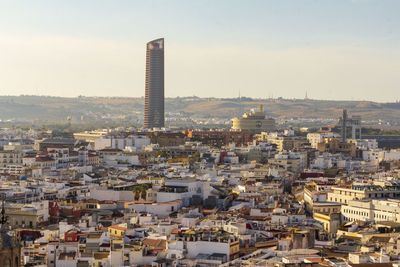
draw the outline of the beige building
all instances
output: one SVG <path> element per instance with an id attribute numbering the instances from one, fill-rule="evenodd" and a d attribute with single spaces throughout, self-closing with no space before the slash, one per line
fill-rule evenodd
<path id="1" fill-rule="evenodd" d="M 335 235 L 339 226 L 341 222 L 341 217 L 339 212 L 333 213 L 319 213 L 315 212 L 312 217 L 323 224 L 323 228 L 330 236 L 331 237 Z"/>
<path id="2" fill-rule="evenodd" d="M 394 186 L 388 187 L 383 187 L 375 185 L 351 185 L 353 186 L 338 187 L 340 186 L 335 187 L 331 187 L 331 192 L 328 192 L 327 197 L 327 201 L 343 203 L 347 204 L 352 200 L 374 199 L 383 198 L 398 198 L 400 195 L 400 188 Z"/>
<path id="3" fill-rule="evenodd" d="M 323 142 L 325 138 L 339 138 L 340 136 L 339 134 L 331 132 L 317 132 L 313 133 L 308 133 L 307 135 L 307 139 L 309 142 L 312 148 L 318 149 L 318 144 Z"/>
<path id="4" fill-rule="evenodd" d="M 9 165 L 22 165 L 22 154 L 21 152 L 12 150 L 8 151 L 7 150 L 5 151 L 0 151 L 0 167 L 6 167 Z"/>
<path id="5" fill-rule="evenodd" d="M 272 165 L 276 165 L 281 166 L 286 170 L 292 172 L 297 173 L 303 170 L 307 165 L 307 154 L 304 152 L 279 152 L 281 153 L 275 155 L 273 159 L 268 159 L 268 163 Z"/>
<path id="6" fill-rule="evenodd" d="M 4 146 L 4 150 L 0 152 L 0 172 L 3 173 L 18 174 L 23 173 L 24 169 L 22 165 L 22 162 L 23 154 L 21 150 L 22 145 L 6 145 L 8 146 Z"/>
<path id="7" fill-rule="evenodd" d="M 391 199 L 385 200 L 380 200 L 374 199 L 372 200 L 355 200 L 349 201 L 348 205 L 343 205 L 341 211 L 343 216 L 346 221 L 372 221 L 376 222 L 383 221 L 390 221 L 400 223 L 400 200 Z"/>
<path id="8" fill-rule="evenodd" d="M 16 204 L 8 204 L 5 208 L 6 213 L 8 217 L 8 225 L 15 229 L 20 227 L 27 228 L 36 228 L 38 224 L 46 222 L 44 216 L 36 209 L 30 205 Z"/>
<path id="9" fill-rule="evenodd" d="M 76 133 L 73 134 L 75 139 L 79 140 L 83 140 L 88 142 L 93 143 L 98 139 L 109 134 L 111 132 L 107 129 L 103 129 L 101 130 L 87 131 Z"/>
<path id="10" fill-rule="evenodd" d="M 337 138 L 324 138 L 322 142 L 318 143 L 317 147 L 318 151 L 323 152 L 328 152 L 333 154 L 338 153 L 340 153 L 346 156 L 356 157 L 356 147 L 354 143 L 347 143 L 341 142 L 341 140 Z"/>
<path id="11" fill-rule="evenodd" d="M 281 134 L 276 132 L 270 133 L 263 132 L 259 134 L 256 134 L 254 137 L 255 140 L 260 141 L 267 142 L 271 144 L 276 145 L 277 150 L 279 151 L 290 150 L 294 149 L 299 148 L 308 144 L 308 142 L 305 138 L 296 136 L 290 136 Z"/>
<path id="12" fill-rule="evenodd" d="M 246 113 L 240 118 L 236 117 L 232 119 L 232 129 L 237 130 L 246 130 L 252 133 L 270 132 L 275 130 L 275 120 L 272 118 L 266 118 L 266 117 L 262 109 L 262 105 L 260 105 L 260 108 L 258 112 L 254 111 L 250 112 L 251 113 Z"/>

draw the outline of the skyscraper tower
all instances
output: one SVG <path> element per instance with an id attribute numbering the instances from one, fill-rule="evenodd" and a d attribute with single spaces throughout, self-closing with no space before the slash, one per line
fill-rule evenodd
<path id="1" fill-rule="evenodd" d="M 145 104 L 144 127 L 147 128 L 160 127 L 164 127 L 164 40 L 165 39 L 161 38 L 148 42 L 146 46 L 146 65 L 145 88 Z"/>
<path id="2" fill-rule="evenodd" d="M 343 114 L 341 122 L 342 124 L 341 128 L 342 134 L 342 142 L 346 142 L 347 138 L 347 121 L 348 119 L 347 114 L 347 110 L 345 109 L 343 109 Z"/>

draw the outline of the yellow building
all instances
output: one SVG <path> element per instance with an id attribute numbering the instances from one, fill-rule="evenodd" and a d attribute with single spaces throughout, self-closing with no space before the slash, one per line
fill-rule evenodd
<path id="1" fill-rule="evenodd" d="M 250 112 L 251 113 L 246 113 L 240 118 L 236 117 L 232 119 L 232 129 L 237 130 L 246 130 L 250 132 L 251 133 L 257 133 L 274 131 L 275 129 L 275 120 L 272 118 L 266 118 L 266 117 L 262 109 L 262 105 L 261 104 L 258 112 L 254 111 Z"/>
<path id="2" fill-rule="evenodd" d="M 240 249 L 239 244 L 239 240 L 235 240 L 237 241 L 233 241 L 229 243 L 230 248 L 229 249 L 230 260 L 232 260 L 238 258 L 239 256 Z"/>
<path id="3" fill-rule="evenodd" d="M 109 130 L 105 129 L 101 130 L 87 131 L 84 132 L 74 133 L 74 139 L 87 141 L 88 142 L 93 142 L 97 139 L 108 134 L 109 134 Z"/>
<path id="4" fill-rule="evenodd" d="M 168 159 L 168 163 L 188 163 L 189 161 L 189 157 L 178 157 L 176 158 L 170 158 Z"/>
<path id="5" fill-rule="evenodd" d="M 337 138 L 324 138 L 322 142 L 317 145 L 317 147 L 318 151 L 323 152 L 328 152 L 334 154 L 336 153 L 340 153 L 346 156 L 356 157 L 356 146 L 354 143 L 348 142 L 350 143 L 341 142 L 341 140 Z"/>
<path id="6" fill-rule="evenodd" d="M 127 230 L 127 225 L 126 223 L 123 223 L 119 224 L 113 225 L 109 227 L 108 226 L 108 231 L 110 234 L 110 236 L 118 239 L 122 239 L 124 235 L 126 230 Z"/>
<path id="7" fill-rule="evenodd" d="M 323 224 L 323 228 L 330 236 L 331 237 L 336 234 L 336 233 L 341 222 L 340 216 L 341 216 L 340 212 L 334 213 L 319 213 L 315 212 L 312 217 Z"/>
<path id="8" fill-rule="evenodd" d="M 303 137 L 297 136 L 290 136 L 278 133 L 270 133 L 262 132 L 262 133 L 254 135 L 254 139 L 258 141 L 265 142 L 276 145 L 278 151 L 291 150 L 299 148 L 308 144 L 308 140 Z"/>

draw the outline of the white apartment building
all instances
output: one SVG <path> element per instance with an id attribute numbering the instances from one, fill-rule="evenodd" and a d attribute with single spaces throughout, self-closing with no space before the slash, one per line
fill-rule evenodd
<path id="1" fill-rule="evenodd" d="M 246 224 L 245 222 L 229 222 L 228 224 L 224 224 L 223 227 L 223 228 L 225 231 L 235 235 L 244 235 L 246 232 L 247 231 Z"/>
<path id="2" fill-rule="evenodd" d="M 119 136 L 103 136 L 99 138 L 94 141 L 94 149 L 96 150 L 100 150 L 108 148 L 124 150 L 128 147 L 133 148 L 136 150 L 140 150 L 143 149 L 141 148 L 150 144 L 150 138 L 146 136 L 132 135 L 127 137 Z"/>
<path id="3" fill-rule="evenodd" d="M 336 160 L 335 158 L 334 158 L 330 155 L 324 153 L 319 155 L 311 162 L 310 167 L 314 169 L 328 169 L 333 167 Z"/>
<path id="4" fill-rule="evenodd" d="M 190 206 L 190 200 L 194 195 L 198 195 L 203 200 L 207 198 L 211 195 L 211 187 L 209 182 L 193 180 L 193 179 L 180 179 L 178 180 L 166 180 L 163 189 L 162 187 L 158 193 L 157 191 L 157 202 L 168 202 L 176 200 L 182 200 L 182 206 Z"/>
<path id="5" fill-rule="evenodd" d="M 56 167 L 59 168 L 66 168 L 68 167 L 70 162 L 69 153 L 69 149 L 67 148 L 56 148 L 58 147 L 53 148 L 49 147 L 48 149 L 47 147 L 48 156 L 54 159 L 56 164 Z M 24 160 L 25 162 L 25 157 Z"/>
<path id="6" fill-rule="evenodd" d="M 168 218 L 169 215 L 174 212 L 179 210 L 180 209 L 182 205 L 182 201 L 180 200 L 176 200 L 174 201 L 159 203 L 155 203 L 143 201 L 135 202 L 128 204 L 128 208 L 133 210 L 137 212 L 144 212 L 149 213 L 155 215 L 159 218 Z"/>
<path id="7" fill-rule="evenodd" d="M 357 148 L 366 150 L 373 149 L 377 149 L 378 147 L 378 143 L 376 139 L 350 139 L 349 142 L 351 142 L 355 144 Z"/>
<path id="8" fill-rule="evenodd" d="M 345 221 L 371 221 L 375 222 L 384 221 L 400 222 L 400 200 L 389 199 L 381 200 L 375 199 L 370 200 L 354 200 L 350 201 L 347 205 L 342 205 L 341 212 L 343 217 Z"/>
<path id="9" fill-rule="evenodd" d="M 313 169 L 321 169 L 319 170 L 328 169 L 334 167 L 341 168 L 345 168 L 351 170 L 360 168 L 361 162 L 358 160 L 353 160 L 344 158 L 339 154 L 321 153 L 316 156 L 316 157 L 310 164 L 310 168 Z"/>
<path id="10" fill-rule="evenodd" d="M 200 236 L 189 236 L 177 237 L 175 242 L 171 241 L 168 245 L 168 258 L 182 258 L 186 257 L 191 258 L 196 258 L 200 254 L 216 255 L 214 254 L 224 255 L 224 259 L 222 262 L 228 261 L 238 255 L 239 251 L 239 242 L 238 238 L 233 235 L 221 236 L 212 236 L 207 233 Z"/>
<path id="11" fill-rule="evenodd" d="M 368 150 L 364 150 L 362 156 L 364 161 L 368 161 L 373 162 L 377 164 L 382 161 L 395 161 L 400 160 L 400 150 L 396 149 L 392 149 L 388 151 L 387 151 L 380 149 L 372 149 Z"/>
<path id="12" fill-rule="evenodd" d="M 110 153 L 103 155 L 103 159 L 104 163 L 108 166 L 117 167 L 125 167 L 131 165 L 140 166 L 139 156 L 131 153 L 127 153 L 120 151 L 112 154 Z"/>
<path id="13" fill-rule="evenodd" d="M 2 150 L 4 151 L 0 151 L 0 167 L 3 168 L 7 167 L 9 165 L 15 165 L 22 166 L 22 152 L 19 150 Z"/>
<path id="14" fill-rule="evenodd" d="M 271 165 L 275 165 L 282 166 L 285 170 L 293 172 L 299 172 L 306 168 L 307 166 L 307 153 L 305 152 L 289 152 L 283 151 L 275 155 L 273 159 L 269 159 L 268 161 Z"/>

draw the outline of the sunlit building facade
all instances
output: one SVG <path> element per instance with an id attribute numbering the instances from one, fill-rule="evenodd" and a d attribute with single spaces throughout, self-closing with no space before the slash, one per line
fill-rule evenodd
<path id="1" fill-rule="evenodd" d="M 246 113 L 241 117 L 243 118 L 238 118 L 236 117 L 232 119 L 232 129 L 237 130 L 244 130 L 248 131 L 252 133 L 270 132 L 275 130 L 275 120 L 272 118 L 267 118 L 262 110 L 261 104 L 258 112 L 254 111 L 247 113 Z"/>

